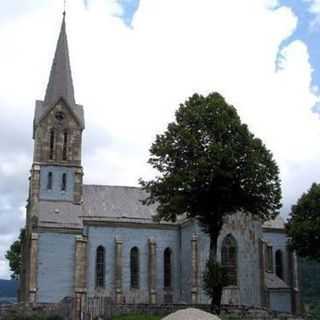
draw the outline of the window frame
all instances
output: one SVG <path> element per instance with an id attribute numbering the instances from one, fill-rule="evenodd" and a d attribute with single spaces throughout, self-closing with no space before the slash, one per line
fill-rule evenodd
<path id="1" fill-rule="evenodd" d="M 172 249 L 169 247 L 168 247 L 164 250 L 163 255 L 163 288 L 167 290 L 172 289 Z"/>
<path id="2" fill-rule="evenodd" d="M 51 191 L 53 188 L 53 175 L 52 171 L 49 171 L 47 177 L 47 190 Z"/>
<path id="3" fill-rule="evenodd" d="M 62 192 L 66 192 L 67 190 L 67 173 L 63 173 L 62 175 L 61 186 L 61 190 Z"/>
<path id="4" fill-rule="evenodd" d="M 105 288 L 105 248 L 101 245 L 99 245 L 96 250 L 96 256 L 95 275 L 95 288 L 98 289 Z"/>
<path id="5" fill-rule="evenodd" d="M 275 272 L 278 277 L 283 280 L 284 280 L 284 270 L 283 257 L 283 253 L 281 249 L 277 249 L 275 253 Z"/>
<path id="6" fill-rule="evenodd" d="M 229 285 L 232 286 L 238 286 L 238 249 L 237 242 L 233 235 L 229 234 L 223 239 L 221 247 L 221 264 L 226 268 L 228 275 L 229 281 Z"/>
<path id="7" fill-rule="evenodd" d="M 265 259 L 265 268 L 267 272 L 272 273 L 273 271 L 273 248 L 271 244 L 266 244 Z"/>
<path id="8" fill-rule="evenodd" d="M 130 288 L 133 289 L 139 289 L 140 287 L 140 268 L 139 253 L 139 249 L 136 245 L 135 247 L 132 247 L 130 251 Z"/>

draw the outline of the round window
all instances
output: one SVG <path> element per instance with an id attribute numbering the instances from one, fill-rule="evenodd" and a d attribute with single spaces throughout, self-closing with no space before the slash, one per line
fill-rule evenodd
<path id="1" fill-rule="evenodd" d="M 65 116 L 63 112 L 56 112 L 55 117 L 58 121 L 63 121 Z"/>

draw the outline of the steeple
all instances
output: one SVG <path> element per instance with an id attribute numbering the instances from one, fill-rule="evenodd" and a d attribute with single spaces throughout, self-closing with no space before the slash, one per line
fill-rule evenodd
<path id="1" fill-rule="evenodd" d="M 45 96 L 44 105 L 47 107 L 52 107 L 61 97 L 68 103 L 71 108 L 75 105 L 74 91 L 70 63 L 68 45 L 66 32 L 65 13 L 64 11 L 63 18 L 59 38 L 57 44 L 55 55 L 52 66 L 49 80 Z"/>

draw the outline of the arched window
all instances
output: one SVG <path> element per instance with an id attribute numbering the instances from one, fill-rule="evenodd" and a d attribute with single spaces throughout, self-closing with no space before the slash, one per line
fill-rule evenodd
<path id="1" fill-rule="evenodd" d="M 283 255 L 281 250 L 277 250 L 275 254 L 276 270 L 276 274 L 279 278 L 283 279 Z"/>
<path id="2" fill-rule="evenodd" d="M 54 129 L 51 129 L 50 132 L 50 138 L 49 145 L 50 143 L 49 148 L 50 148 L 49 153 L 49 159 L 52 160 L 53 160 L 54 156 L 54 152 L 55 140 L 55 133 Z"/>
<path id="3" fill-rule="evenodd" d="M 105 278 L 105 250 L 103 246 L 99 246 L 96 251 L 96 288 L 104 288 Z"/>
<path id="4" fill-rule="evenodd" d="M 265 259 L 265 270 L 268 272 L 273 272 L 273 248 L 271 244 L 266 244 Z"/>
<path id="5" fill-rule="evenodd" d="M 172 265 L 171 258 L 172 252 L 170 248 L 166 248 L 164 252 L 164 288 L 171 288 L 172 284 L 172 273 L 171 275 Z"/>
<path id="6" fill-rule="evenodd" d="M 130 252 L 130 280 L 131 288 L 139 289 L 139 251 L 137 247 L 133 247 Z"/>
<path id="7" fill-rule="evenodd" d="M 52 190 L 52 172 L 49 172 L 48 175 L 47 184 L 47 188 L 48 190 Z"/>
<path id="8" fill-rule="evenodd" d="M 63 153 L 62 158 L 63 160 L 67 160 L 67 153 L 68 137 L 68 132 L 65 131 L 63 137 Z"/>
<path id="9" fill-rule="evenodd" d="M 237 248 L 236 241 L 232 235 L 227 235 L 229 236 L 226 236 L 222 243 L 221 260 L 222 265 L 227 269 L 228 277 L 229 281 L 229 285 L 237 285 Z"/>
<path id="10" fill-rule="evenodd" d="M 64 172 L 62 176 L 61 189 L 62 191 L 66 191 L 67 185 L 67 174 L 65 173 Z"/>

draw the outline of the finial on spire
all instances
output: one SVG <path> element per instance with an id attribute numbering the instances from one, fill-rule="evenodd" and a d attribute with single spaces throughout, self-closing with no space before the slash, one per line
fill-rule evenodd
<path id="1" fill-rule="evenodd" d="M 56 49 L 55 55 L 52 66 L 51 70 L 48 84 L 44 101 L 46 105 L 51 106 L 56 103 L 57 103 L 58 99 L 62 98 L 71 106 L 75 105 L 74 91 L 71 70 L 69 55 L 67 36 L 66 31 L 65 17 L 64 15 L 59 36 Z"/>
<path id="2" fill-rule="evenodd" d="M 64 0 L 64 8 L 63 15 L 65 18 L 66 12 L 66 0 Z"/>

